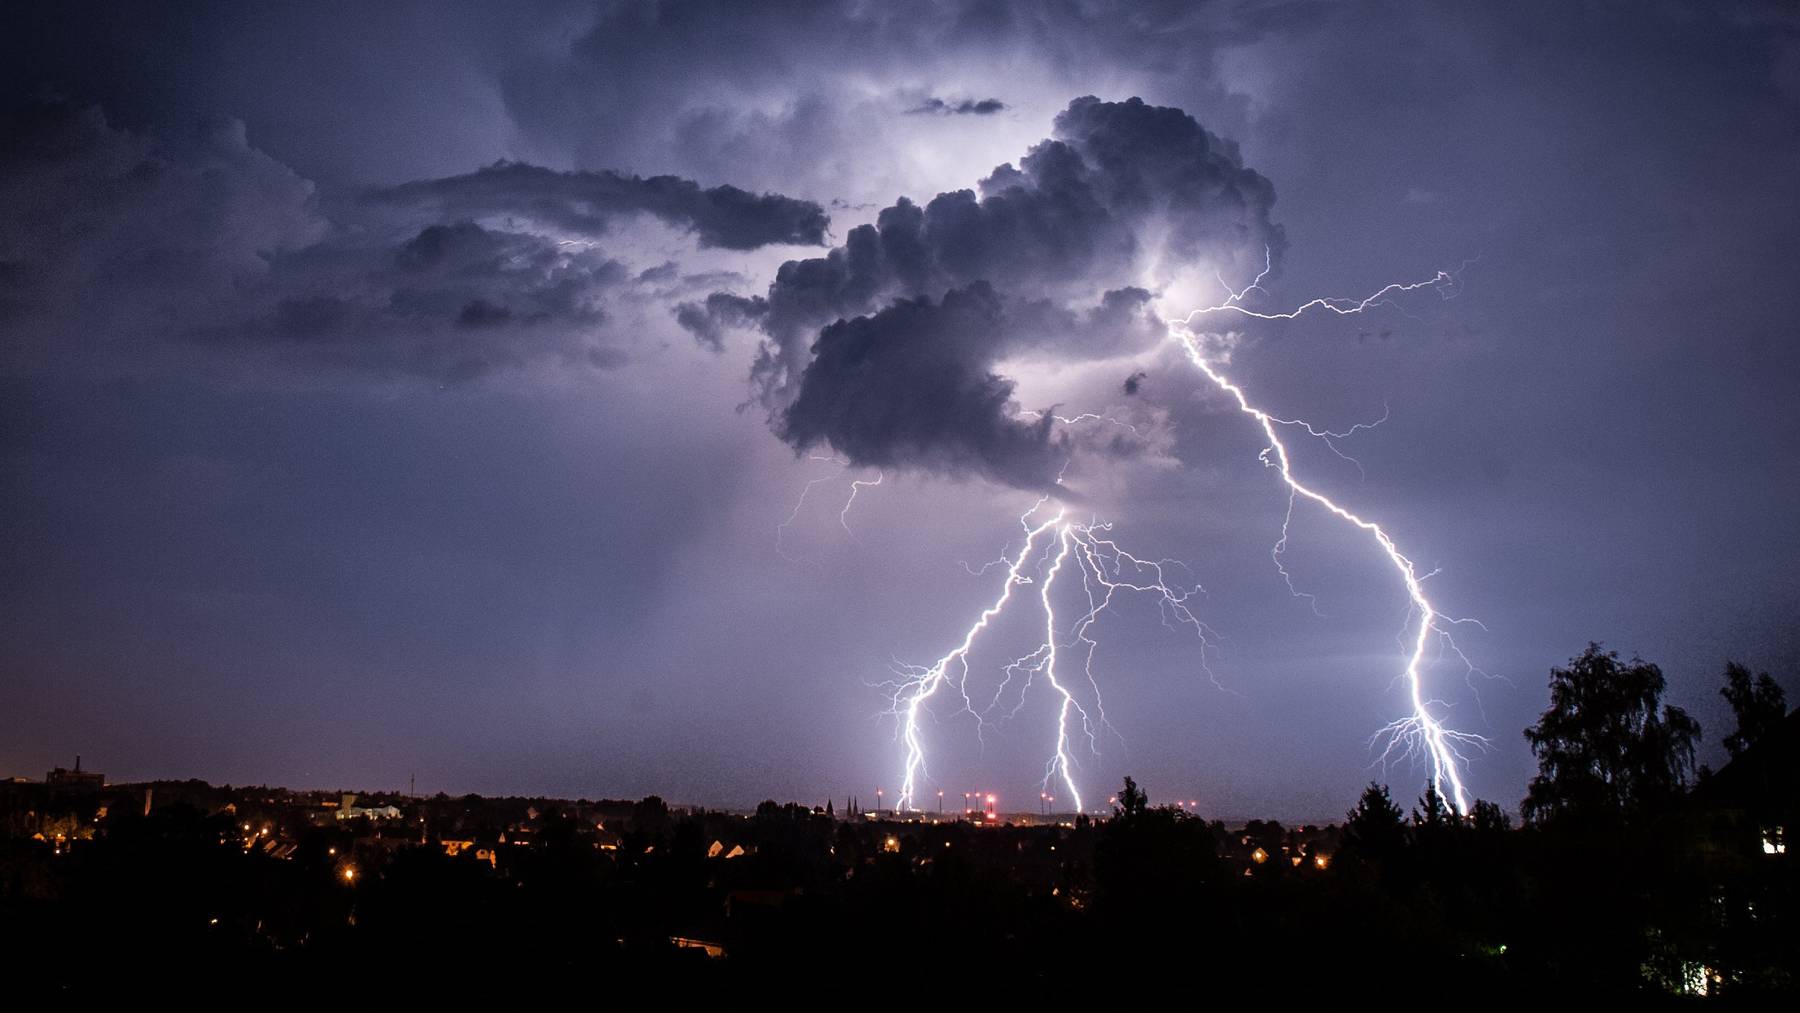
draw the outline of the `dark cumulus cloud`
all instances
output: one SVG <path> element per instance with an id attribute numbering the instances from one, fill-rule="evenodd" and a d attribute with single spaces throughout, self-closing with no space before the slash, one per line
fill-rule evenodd
<path id="1" fill-rule="evenodd" d="M 1141 352 L 1163 333 L 1151 312 L 1151 289 L 1165 265 L 1204 261 L 1232 271 L 1282 254 L 1283 232 L 1272 220 L 1273 185 L 1242 162 L 1236 146 L 1212 134 L 1180 109 L 1086 97 L 1074 101 L 1055 119 L 1054 136 L 1032 147 L 1017 165 L 1001 164 L 974 189 L 941 193 L 922 206 L 901 198 L 824 256 L 783 263 L 764 301 L 695 306 L 681 320 L 702 341 L 715 341 L 721 328 L 755 322 L 765 335 L 751 378 L 778 435 L 798 451 L 826 444 L 853 464 L 979 475 L 1014 486 L 1040 490 L 1055 486 L 1063 450 L 1041 418 L 1023 424 L 1012 383 L 993 371 L 1002 357 L 1088 359 Z"/>
<path id="2" fill-rule="evenodd" d="M 0 115 L 0 205 L 0 260 L 13 265 L 17 280 L 36 282 L 38 291 L 14 293 L 37 309 L 50 310 L 68 293 L 58 282 L 71 281 L 142 292 L 169 290 L 158 306 L 173 307 L 196 285 L 213 285 L 262 266 L 271 252 L 307 245 L 323 236 L 312 184 L 249 144 L 241 122 L 204 120 L 180 136 L 158 141 L 114 128 L 100 111 L 46 98 L 17 104 Z"/>
<path id="3" fill-rule="evenodd" d="M 936 96 L 927 99 L 917 106 L 906 110 L 911 115 L 991 115 L 1004 111 L 1007 107 L 1005 103 L 996 98 L 990 98 L 977 100 L 967 99 L 952 102 Z"/>
<path id="4" fill-rule="evenodd" d="M 16 362 L 53 360 L 99 335 L 133 334 L 132 355 L 150 356 L 154 337 L 214 350 L 256 353 L 302 368 L 325 367 L 454 383 L 540 360 L 608 370 L 630 356 L 608 332 L 610 301 L 668 287 L 671 278 L 634 273 L 597 245 L 614 221 L 644 214 L 692 233 L 698 245 L 740 250 L 773 244 L 821 244 L 828 219 L 817 203 L 663 176 L 643 178 L 610 172 L 562 172 L 513 162 L 344 197 L 321 196 L 311 182 L 251 144 L 239 120 L 206 121 L 184 134 L 151 136 L 120 129 L 98 109 L 44 98 L 11 106 L 3 123 L 10 142 L 0 154 L 0 314 L 16 332 L 5 352 Z"/>
<path id="5" fill-rule="evenodd" d="M 1053 435 L 1050 415 L 1028 420 L 1018 418 L 1013 403 L 1013 383 L 985 368 L 1006 329 L 1005 313 L 997 294 L 983 282 L 947 293 L 941 300 L 901 299 L 875 314 L 832 323 L 821 332 L 796 398 L 782 415 L 777 434 L 798 449 L 824 443 L 860 466 L 927 468 L 947 474 L 980 474 L 1018 487 L 1041 487 L 1056 471 L 1067 447 Z"/>
<path id="6" fill-rule="evenodd" d="M 249 284 L 249 316 L 235 314 L 197 334 L 201 340 L 224 345 L 257 345 L 333 364 L 394 375 L 417 375 L 448 382 L 469 381 L 499 369 L 546 358 L 604 369 L 622 365 L 626 354 L 603 338 L 607 297 L 628 287 L 632 275 L 622 264 L 595 250 L 572 249 L 540 236 L 464 222 L 427 225 L 410 237 L 367 244 L 347 241 L 324 242 L 274 259 L 266 276 Z"/>
<path id="7" fill-rule="evenodd" d="M 767 310 L 767 301 L 760 297 L 745 297 L 726 292 L 713 292 L 702 302 L 684 302 L 678 305 L 675 312 L 677 322 L 692 334 L 699 344 L 716 352 L 723 352 L 725 334 L 728 329 L 747 327 L 760 320 Z"/>
<path id="8" fill-rule="evenodd" d="M 423 207 L 444 218 L 457 219 L 499 214 L 522 217 L 587 237 L 603 234 L 612 220 L 624 214 L 646 213 L 674 226 L 692 229 L 701 245 L 745 251 L 773 244 L 823 245 L 829 219 L 818 203 L 772 194 L 753 194 L 728 184 L 704 189 L 691 180 L 665 175 L 644 178 L 610 171 L 562 171 L 516 162 L 501 162 L 464 175 L 411 182 L 371 194 L 374 201 Z"/>

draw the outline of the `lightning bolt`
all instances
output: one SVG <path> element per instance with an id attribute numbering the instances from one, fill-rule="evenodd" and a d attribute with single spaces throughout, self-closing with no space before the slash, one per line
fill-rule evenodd
<path id="1" fill-rule="evenodd" d="M 1371 295 L 1360 299 L 1350 298 L 1324 297 L 1312 299 L 1289 311 L 1270 313 L 1255 311 L 1241 305 L 1241 300 L 1252 290 L 1262 290 L 1260 282 L 1270 270 L 1266 267 L 1252 284 L 1239 291 L 1232 291 L 1227 284 L 1228 298 L 1219 304 L 1194 310 L 1178 323 L 1183 327 L 1190 327 L 1195 318 L 1222 312 L 1229 312 L 1267 321 L 1293 320 L 1312 310 L 1322 310 L 1344 316 L 1360 314 L 1373 307 L 1385 305 L 1391 296 L 1428 288 L 1434 289 L 1445 299 L 1452 298 L 1457 290 L 1456 274 L 1440 270 L 1431 279 L 1415 282 L 1389 284 Z"/>
<path id="2" fill-rule="evenodd" d="M 828 480 L 833 476 L 825 476 L 807 481 L 802 488 L 790 513 L 775 529 L 775 549 L 783 558 L 793 562 L 804 561 L 792 555 L 785 549 L 784 541 L 787 531 L 794 523 L 804 505 L 807 496 L 815 485 Z"/>
<path id="3" fill-rule="evenodd" d="M 1292 320 L 1313 309 L 1344 315 L 1359 314 L 1397 294 L 1433 287 L 1444 299 L 1454 296 L 1456 278 L 1444 270 L 1425 281 L 1391 284 L 1362 299 L 1315 298 L 1292 310 L 1275 313 L 1256 312 L 1239 305 L 1250 289 L 1257 289 L 1269 270 L 1267 266 L 1248 287 L 1234 291 L 1226 284 L 1228 298 L 1217 305 L 1195 310 L 1179 321 L 1169 321 L 1171 337 L 1179 343 L 1192 365 L 1258 423 L 1267 442 L 1260 459 L 1276 470 L 1289 492 L 1288 508 L 1273 555 L 1285 579 L 1289 573 L 1280 565 L 1297 499 L 1305 499 L 1368 536 L 1377 545 L 1401 581 L 1409 601 L 1408 618 L 1401 637 L 1417 623 L 1401 676 L 1408 684 L 1412 713 L 1378 731 L 1374 740 L 1387 739 L 1381 758 L 1384 762 L 1398 753 L 1423 752 L 1429 764 L 1432 784 L 1466 814 L 1469 802 L 1459 769 L 1468 748 L 1486 748 L 1484 737 L 1447 728 L 1432 712 L 1433 701 L 1425 696 L 1423 671 L 1426 654 L 1435 636 L 1466 661 L 1444 626 L 1468 621 L 1447 617 L 1430 602 L 1413 561 L 1400 551 L 1395 541 L 1382 526 L 1355 513 L 1296 478 L 1288 449 L 1278 434 L 1277 426 L 1299 426 L 1308 434 L 1325 440 L 1355 432 L 1333 433 L 1296 420 L 1279 418 L 1252 404 L 1244 390 L 1225 376 L 1201 349 L 1194 321 L 1213 313 L 1234 313 L 1265 320 Z"/>
<path id="4" fill-rule="evenodd" d="M 796 521 L 813 487 L 838 476 L 828 475 L 809 480 L 803 485 L 790 512 L 776 527 L 775 547 L 778 554 L 791 562 L 803 562 L 816 567 L 816 562 L 790 554 L 785 547 L 786 534 Z M 860 479 L 852 480 L 848 496 L 838 515 L 841 527 L 853 541 L 858 541 L 848 522 L 848 516 L 862 488 L 882 485 L 884 473 L 878 470 L 874 480 Z M 835 456 L 809 455 L 809 460 L 837 464 L 847 471 L 848 467 Z"/>
<path id="5" fill-rule="evenodd" d="M 896 808 L 902 811 L 914 808 L 920 778 L 928 776 L 921 723 L 930 700 L 948 687 L 961 702 L 957 712 L 972 715 L 981 734 L 1017 679 L 1016 704 L 999 719 L 1015 717 L 1032 685 L 1041 678 L 1059 700 L 1053 747 L 1044 768 L 1043 789 L 1059 780 L 1079 813 L 1085 806 L 1074 774 L 1078 763 L 1072 741 L 1080 733 L 1090 752 L 1098 753 L 1100 730 L 1110 728 L 1092 663 L 1099 643 L 1090 633 L 1121 592 L 1148 594 L 1157 600 L 1166 626 L 1190 626 L 1202 644 L 1202 666 L 1213 632 L 1192 611 L 1191 602 L 1204 588 L 1179 584 L 1168 575 L 1171 569 L 1186 569 L 1178 560 L 1144 560 L 1122 549 L 1110 536 L 1111 524 L 1069 520 L 1064 506 L 1047 519 L 1033 522 L 1050 498 L 1045 495 L 1019 518 L 1026 538 L 1018 553 L 1001 557 L 1007 573 L 996 599 L 980 614 L 953 649 L 929 666 L 895 665 L 896 679 L 885 684 L 891 695 L 890 713 L 899 718 L 899 738 L 904 748 L 904 768 Z M 1002 667 L 1003 676 L 986 705 L 978 711 L 971 695 L 969 656 L 980 636 L 1004 612 L 1020 587 L 1038 584 L 1037 602 L 1043 617 L 1043 637 L 1035 648 Z M 1085 607 L 1071 622 L 1060 620 L 1055 595 L 1059 577 L 1072 568 L 1080 573 Z M 1091 710 L 1073 690 L 1060 666 L 1066 652 L 1077 652 L 1082 676 L 1091 692 Z M 1028 570 L 1035 560 L 1040 575 L 1034 578 Z"/>
<path id="6" fill-rule="evenodd" d="M 1046 495 L 1019 519 L 1026 530 L 1026 539 L 1018 554 L 1009 560 L 1005 579 L 998 597 L 969 628 L 959 644 L 929 667 L 896 665 L 897 681 L 892 683 L 892 712 L 901 717 L 900 736 L 905 752 L 904 774 L 896 808 L 902 811 L 914 808 L 918 777 L 925 773 L 925 752 L 920 723 L 924 706 L 938 691 L 948 685 L 955 686 L 962 699 L 962 710 L 975 715 L 967 685 L 969 674 L 968 656 L 978 636 L 1004 611 L 1016 588 L 1031 583 L 1031 578 L 1022 573 L 1038 544 L 1038 539 L 1062 522 L 1064 511 L 1059 508 L 1049 520 L 1032 527 L 1030 519 L 1049 499 Z"/>
<path id="7" fill-rule="evenodd" d="M 1128 430 L 1135 436 L 1142 436 L 1141 431 L 1135 425 L 1106 414 L 1087 412 L 1072 416 L 1057 415 L 1047 410 L 1032 410 L 1030 414 L 1035 414 L 1040 420 L 1047 416 L 1064 425 L 1072 426 L 1087 422 L 1102 422 Z"/>
<path id="8" fill-rule="evenodd" d="M 1075 776 L 1074 734 L 1081 733 L 1090 752 L 1098 752 L 1100 729 L 1110 729 L 1092 662 L 1098 646 L 1092 629 L 1122 591 L 1155 596 L 1165 625 L 1192 627 L 1201 642 L 1202 667 L 1214 635 L 1189 604 L 1204 588 L 1173 582 L 1168 572 L 1183 565 L 1174 560 L 1140 560 L 1110 538 L 1111 524 L 1072 521 L 1062 506 L 1045 519 L 1036 519 L 1051 498 L 1047 494 L 1020 516 L 1025 539 L 1019 550 L 968 572 L 979 577 L 1002 565 L 1006 575 L 996 596 L 949 651 L 929 666 L 894 664 L 895 679 L 885 683 L 904 755 L 898 811 L 915 810 L 921 779 L 928 777 L 922 722 L 939 693 L 955 693 L 959 713 L 973 716 L 980 736 L 1010 690 L 1018 699 L 1000 720 L 1016 717 L 1030 688 L 1040 677 L 1059 698 L 1053 750 L 1044 767 L 1043 788 L 1059 780 L 1079 811 L 1084 807 Z M 1235 290 L 1219 278 L 1228 298 L 1168 323 L 1170 339 L 1178 343 L 1193 366 L 1258 425 L 1267 443 L 1259 458 L 1278 473 L 1288 492 L 1288 503 L 1271 559 L 1293 593 L 1301 597 L 1282 561 L 1297 504 L 1304 499 L 1368 537 L 1380 550 L 1404 588 L 1409 608 L 1400 634 L 1406 661 L 1399 675 L 1408 685 L 1412 713 L 1383 727 L 1370 742 L 1386 740 L 1381 762 L 1405 755 L 1423 755 L 1434 786 L 1464 814 L 1469 804 L 1460 769 L 1468 750 L 1487 748 L 1484 737 L 1451 729 L 1437 717 L 1423 683 L 1427 652 L 1435 641 L 1468 664 L 1446 627 L 1469 621 L 1441 613 L 1424 592 L 1425 579 L 1387 531 L 1299 479 L 1280 430 L 1298 430 L 1355 464 L 1334 443 L 1382 423 L 1389 415 L 1338 432 L 1260 409 L 1201 347 L 1195 320 L 1226 313 L 1264 320 L 1292 320 L 1314 311 L 1353 316 L 1387 304 L 1396 295 L 1433 288 L 1446 300 L 1456 294 L 1456 274 L 1442 270 L 1428 280 L 1390 284 L 1361 299 L 1317 298 L 1283 312 L 1260 312 L 1240 304 L 1272 271 L 1272 258 L 1266 250 L 1264 268 L 1247 286 Z M 1024 587 L 1036 583 L 1043 620 L 1043 640 L 1032 650 L 1001 667 L 1003 676 L 985 706 L 978 710 L 971 695 L 971 651 Z M 1071 568 L 1079 572 L 1087 609 L 1068 623 L 1060 622 L 1054 593 L 1057 579 Z M 1071 651 L 1078 653 L 1091 696 L 1091 710 L 1072 689 L 1059 665 Z M 1101 414 L 1055 417 L 1066 426 L 1095 420 L 1130 426 Z M 861 484 L 879 484 L 853 483 L 846 514 Z"/>
<path id="9" fill-rule="evenodd" d="M 847 534 L 855 541 L 855 536 L 849 527 L 847 518 L 856 500 L 861 488 L 879 486 L 885 477 L 884 472 L 878 470 L 875 480 L 852 480 L 849 495 L 839 515 L 840 524 Z"/>
<path id="10" fill-rule="evenodd" d="M 1065 526 L 1059 529 L 1058 550 L 1045 576 L 1040 595 L 1045 615 L 1046 631 L 1042 654 L 1041 670 L 1052 688 L 1060 697 L 1054 754 L 1046 764 L 1043 784 L 1045 788 L 1059 772 L 1073 799 L 1077 813 L 1082 809 L 1081 797 L 1073 779 L 1068 742 L 1071 710 L 1080 715 L 1082 726 L 1089 739 L 1090 746 L 1094 745 L 1093 727 L 1088 715 L 1057 677 L 1057 624 L 1051 593 L 1055 579 L 1069 556 L 1071 527 Z"/>

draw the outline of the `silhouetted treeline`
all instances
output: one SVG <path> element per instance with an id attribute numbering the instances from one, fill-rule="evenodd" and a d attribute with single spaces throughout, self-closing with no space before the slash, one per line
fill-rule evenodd
<path id="1" fill-rule="evenodd" d="M 402 816 L 385 820 L 257 811 L 255 792 L 146 806 L 113 804 L 87 828 L 44 810 L 7 813 L 13 832 L 0 847 L 0 949 L 13 993 L 262 987 L 301 982 L 347 997 L 560 996 L 603 1002 L 648 986 L 682 996 L 699 987 L 869 988 L 925 998 L 955 987 L 1047 996 L 1166 987 L 1272 997 L 1324 991 L 1434 1003 L 1475 997 L 1745 995 L 1792 991 L 1800 947 L 1795 864 L 1784 848 L 1795 819 L 1800 726 L 1773 681 L 1732 665 L 1723 691 L 1738 716 L 1729 765 L 1715 773 L 1692 767 L 1697 725 L 1660 701 L 1661 672 L 1594 648 L 1552 674 L 1551 708 L 1526 735 L 1541 763 L 1517 824 L 1489 801 L 1458 814 L 1432 783 L 1403 799 L 1372 783 L 1336 827 L 1292 827 L 1261 821 L 1234 828 L 1149 799 L 1127 778 L 1110 819 L 1035 826 L 863 815 L 844 821 L 822 809 L 765 802 L 752 817 L 672 809 L 654 796 L 634 804 L 392 797 Z M 39 792 L 35 806 L 79 805 L 81 800 Z"/>

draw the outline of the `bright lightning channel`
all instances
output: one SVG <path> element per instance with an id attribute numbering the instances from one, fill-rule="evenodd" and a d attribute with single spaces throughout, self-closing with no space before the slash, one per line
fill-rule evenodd
<path id="1" fill-rule="evenodd" d="M 1066 507 L 1059 507 L 1046 519 L 1036 520 L 1050 499 L 1046 495 L 1019 518 L 1026 538 L 1017 553 L 1003 558 L 1007 575 L 995 600 L 981 613 L 956 646 L 930 666 L 896 664 L 896 679 L 887 684 L 905 756 L 897 810 L 914 809 L 921 778 L 928 776 L 921 723 L 928 701 L 947 687 L 960 697 L 960 711 L 976 717 L 978 731 L 988 726 L 1016 677 L 1024 680 L 1016 691 L 1019 702 L 1002 716 L 1016 715 L 1032 683 L 1043 678 L 1059 699 L 1054 745 L 1041 782 L 1046 790 L 1059 780 L 1079 813 L 1085 807 L 1074 774 L 1078 763 L 1070 743 L 1078 730 L 1091 751 L 1098 751 L 1099 730 L 1109 727 L 1092 664 L 1098 643 L 1089 633 L 1121 591 L 1145 593 L 1156 597 L 1166 625 L 1185 624 L 1202 640 L 1202 660 L 1212 632 L 1191 610 L 1190 601 L 1204 589 L 1174 582 L 1167 572 L 1182 565 L 1172 560 L 1144 560 L 1124 551 L 1109 537 L 1111 525 L 1068 520 Z M 971 694 L 969 656 L 978 638 L 1006 609 L 1019 587 L 1039 583 L 1037 598 L 1044 619 L 1043 638 L 1033 650 L 1004 666 L 1005 677 L 980 710 Z M 1086 609 L 1066 625 L 1059 619 L 1054 594 L 1057 579 L 1071 567 L 1080 572 Z M 1081 674 L 1092 692 L 1091 708 L 1084 705 L 1068 684 L 1066 671 L 1058 668 L 1068 650 L 1081 660 Z M 1038 562 L 1039 577 L 1026 572 L 1032 561 Z"/>
<path id="2" fill-rule="evenodd" d="M 884 472 L 878 470 L 875 480 L 853 480 L 850 485 L 850 492 L 839 515 L 840 524 L 848 535 L 855 541 L 855 536 L 849 527 L 848 516 L 857 498 L 858 494 L 863 487 L 873 487 L 881 485 L 885 477 Z"/>
<path id="3" fill-rule="evenodd" d="M 1120 590 L 1156 595 L 1167 625 L 1173 619 L 1193 627 L 1202 641 L 1202 665 L 1212 631 L 1192 613 L 1187 602 L 1203 589 L 1171 583 L 1164 569 L 1178 562 L 1139 560 L 1105 536 L 1111 525 L 1068 521 L 1063 507 L 1045 520 L 1033 521 L 1050 498 L 1046 495 L 1019 519 L 1027 537 L 1017 553 L 994 562 L 1006 565 L 1006 577 L 996 599 L 983 611 L 954 648 L 929 666 L 895 664 L 896 680 L 887 683 L 905 757 L 897 810 L 914 810 L 920 779 L 928 776 L 921 722 L 929 701 L 947 687 L 958 694 L 962 711 L 976 717 L 979 733 L 1018 675 L 1025 678 L 1007 718 L 1017 713 L 1032 682 L 1041 676 L 1060 698 L 1054 748 L 1045 766 L 1043 786 L 1060 779 L 1079 812 L 1084 807 L 1074 774 L 1071 728 L 1075 724 L 1095 752 L 1099 728 L 1109 727 L 1091 666 L 1097 643 L 1088 632 Z M 1374 739 L 1387 739 L 1380 760 L 1423 753 L 1429 765 L 1432 784 L 1464 814 L 1469 808 L 1460 770 L 1467 749 L 1487 747 L 1484 737 L 1451 729 L 1434 715 L 1424 687 L 1423 668 L 1434 637 L 1462 657 L 1445 626 L 1465 622 L 1439 612 L 1424 592 L 1422 576 L 1387 531 L 1299 480 L 1276 427 L 1297 428 L 1344 458 L 1335 441 L 1380 424 L 1388 416 L 1341 431 L 1322 429 L 1302 420 L 1278 417 L 1262 409 L 1201 350 L 1195 320 L 1226 312 L 1263 320 L 1292 320 L 1314 310 L 1352 316 L 1386 304 L 1393 296 L 1431 287 L 1446 299 L 1455 294 L 1456 275 L 1441 271 L 1427 281 L 1391 284 L 1362 299 L 1314 298 L 1289 311 L 1268 314 L 1240 305 L 1247 293 L 1260 290 L 1273 265 L 1267 258 L 1264 269 L 1245 287 L 1235 291 L 1220 278 L 1228 298 L 1168 322 L 1170 338 L 1180 344 L 1191 364 L 1259 424 L 1268 443 L 1260 458 L 1278 473 L 1289 491 L 1287 510 L 1271 557 L 1292 591 L 1301 597 L 1282 561 L 1297 500 L 1307 499 L 1372 539 L 1400 579 L 1410 603 L 1402 640 L 1413 633 L 1402 676 L 1409 686 L 1412 714 L 1382 728 Z M 1036 648 L 1005 666 L 1005 677 L 985 707 L 978 711 L 970 694 L 970 654 L 979 636 L 1004 612 L 1018 588 L 1036 582 L 1025 570 L 1034 558 L 1040 562 L 1039 600 L 1045 620 L 1044 638 Z M 1081 573 L 1088 606 L 1062 639 L 1052 594 L 1054 583 L 1071 559 Z M 1071 692 L 1057 668 L 1062 651 L 1080 647 L 1084 675 L 1093 693 L 1093 714 Z M 1116 419 L 1087 413 L 1057 420 L 1065 424 Z M 860 484 L 880 484 L 880 475 L 873 482 L 853 483 L 848 509 Z"/>
<path id="4" fill-rule="evenodd" d="M 1297 420 L 1281 419 L 1252 404 L 1244 390 L 1225 376 L 1200 348 L 1194 321 L 1212 314 L 1233 313 L 1264 320 L 1292 320 L 1313 309 L 1344 315 L 1359 314 L 1400 293 L 1433 287 L 1446 299 L 1454 294 L 1455 276 L 1442 270 L 1428 281 L 1390 284 L 1362 299 L 1315 298 L 1290 311 L 1266 314 L 1239 305 L 1248 292 L 1257 288 L 1269 272 L 1268 264 L 1245 289 L 1234 291 L 1227 285 L 1228 298 L 1217 305 L 1195 310 L 1179 321 L 1170 321 L 1170 336 L 1179 342 L 1191 364 L 1259 424 L 1268 443 L 1260 458 L 1277 471 L 1289 491 L 1288 509 L 1273 555 L 1279 569 L 1297 497 L 1312 501 L 1337 518 L 1365 533 L 1377 544 L 1403 584 L 1409 599 L 1408 630 L 1416 616 L 1417 627 L 1402 675 L 1409 686 L 1412 714 L 1385 726 L 1375 738 L 1388 740 L 1381 757 L 1384 762 L 1395 754 L 1423 753 L 1428 761 L 1433 785 L 1454 802 L 1458 812 L 1468 813 L 1468 800 L 1459 768 L 1466 748 L 1486 748 L 1484 737 L 1450 729 L 1433 714 L 1423 686 L 1425 655 L 1434 637 L 1439 637 L 1461 656 L 1444 625 L 1466 621 L 1446 617 L 1428 599 L 1415 566 L 1384 528 L 1344 507 L 1296 478 L 1288 450 L 1278 434 L 1276 426 L 1296 426 L 1328 442 L 1338 435 Z"/>

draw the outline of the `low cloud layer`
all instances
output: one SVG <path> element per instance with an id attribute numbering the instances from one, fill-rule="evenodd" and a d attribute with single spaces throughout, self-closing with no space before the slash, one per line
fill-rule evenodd
<path id="1" fill-rule="evenodd" d="M 517 162 L 501 162 L 464 175 L 412 182 L 375 192 L 372 201 L 419 207 L 446 221 L 497 215 L 513 216 L 586 238 L 602 235 L 615 218 L 635 213 L 651 214 L 669 225 L 694 231 L 701 245 L 745 251 L 773 244 L 823 245 L 829 218 L 818 204 L 773 194 L 756 195 L 728 184 L 704 189 L 691 180 L 665 175 L 644 178 L 607 171 L 562 172 Z"/>
<path id="2" fill-rule="evenodd" d="M 906 111 L 910 114 L 957 115 L 992 115 L 1003 111 L 1008 107 L 1000 100 L 995 98 L 949 101 L 935 96 L 929 98 L 917 106 Z"/>
<path id="3" fill-rule="evenodd" d="M 628 361 L 630 337 L 610 333 L 611 303 L 643 291 L 666 296 L 672 279 L 630 270 L 599 245 L 625 219 L 643 216 L 692 235 L 697 246 L 740 251 L 768 245 L 823 243 L 828 217 L 814 203 L 666 176 L 643 178 L 606 171 L 562 172 L 515 162 L 369 191 L 357 197 L 320 197 L 313 184 L 252 145 L 239 121 L 213 121 L 175 139 L 118 129 L 98 109 L 42 99 L 14 107 L 5 126 L 13 142 L 0 156 L 0 315 L 19 335 L 6 352 L 23 369 L 96 341 L 123 346 L 141 360 L 161 343 L 259 354 L 289 363 L 456 383 L 538 360 L 608 370 Z"/>

